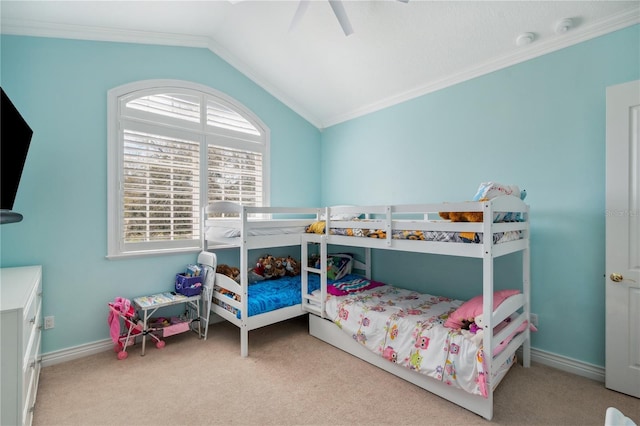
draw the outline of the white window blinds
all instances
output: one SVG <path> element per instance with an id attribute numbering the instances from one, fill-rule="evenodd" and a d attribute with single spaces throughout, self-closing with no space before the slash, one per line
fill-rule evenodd
<path id="1" fill-rule="evenodd" d="M 207 100 L 207 124 L 211 126 L 227 129 L 247 134 L 259 136 L 260 132 L 244 117 L 235 111 L 219 103 L 212 100 Z"/>
<path id="2" fill-rule="evenodd" d="M 198 96 L 170 93 L 145 96 L 129 101 L 126 106 L 130 108 L 149 113 L 193 122 L 197 123 L 200 122 L 200 100 Z"/>
<path id="3" fill-rule="evenodd" d="M 248 206 L 261 206 L 263 201 L 262 197 L 263 189 L 263 170 L 261 153 L 213 145 L 208 145 L 208 201 L 232 201 Z"/>
<path id="4" fill-rule="evenodd" d="M 200 173 L 199 142 L 184 140 L 156 135 L 124 130 L 123 183 L 123 235 L 125 243 L 134 243 L 154 241 L 172 241 L 199 238 L 199 201 Z"/>

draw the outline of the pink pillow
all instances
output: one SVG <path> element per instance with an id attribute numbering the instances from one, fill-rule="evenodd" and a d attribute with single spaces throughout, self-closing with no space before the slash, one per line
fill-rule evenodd
<path id="1" fill-rule="evenodd" d="M 450 315 L 444 325 L 446 327 L 457 329 L 461 328 L 463 325 L 463 320 L 472 321 L 478 315 L 483 314 L 483 296 L 479 295 L 464 303 Z M 519 290 L 511 289 L 494 291 L 494 310 L 507 298 L 521 292 Z"/>

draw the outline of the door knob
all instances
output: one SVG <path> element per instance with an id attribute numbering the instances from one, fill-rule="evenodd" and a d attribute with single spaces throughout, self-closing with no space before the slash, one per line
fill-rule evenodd
<path id="1" fill-rule="evenodd" d="M 613 273 L 610 275 L 610 279 L 614 282 L 619 282 L 623 281 L 624 278 L 621 274 L 617 273 Z"/>

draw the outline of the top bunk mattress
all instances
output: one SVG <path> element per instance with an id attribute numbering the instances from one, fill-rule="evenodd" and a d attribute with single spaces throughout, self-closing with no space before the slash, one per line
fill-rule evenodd
<path id="1" fill-rule="evenodd" d="M 395 240 L 407 240 L 441 242 L 470 243 L 483 244 L 483 233 L 479 232 L 426 231 L 427 230 L 415 230 L 393 229 L 391 232 L 391 238 Z M 383 239 L 387 239 L 387 232 L 383 229 L 352 227 L 348 228 L 336 227 L 332 227 L 328 230 L 330 235 Z M 523 238 L 523 231 L 517 231 L 495 232 L 493 235 L 493 243 L 497 244 L 510 241 L 518 240 Z M 325 222 L 320 221 L 306 227 L 305 233 L 324 233 L 324 226 Z M 357 219 L 361 222 L 367 222 L 367 219 Z"/>

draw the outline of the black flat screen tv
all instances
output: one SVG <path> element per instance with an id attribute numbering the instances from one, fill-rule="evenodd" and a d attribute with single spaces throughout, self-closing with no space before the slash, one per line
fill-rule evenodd
<path id="1" fill-rule="evenodd" d="M 1 96 L 0 113 L 0 209 L 0 224 L 22 221 L 23 216 L 19 213 L 13 211 L 13 207 L 33 133 L 32 130 L 13 104 L 3 89 L 0 87 Z"/>

